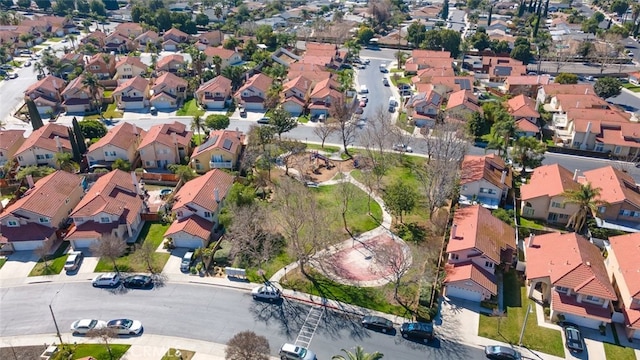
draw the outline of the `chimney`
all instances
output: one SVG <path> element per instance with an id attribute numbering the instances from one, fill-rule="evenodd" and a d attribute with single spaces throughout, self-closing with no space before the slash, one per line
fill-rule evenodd
<path id="1" fill-rule="evenodd" d="M 537 77 L 537 84 L 540 84 L 541 77 L 539 74 Z"/>
<path id="2" fill-rule="evenodd" d="M 136 125 L 132 125 L 133 127 L 133 134 L 137 136 L 139 135 L 138 129 Z"/>
<path id="3" fill-rule="evenodd" d="M 132 183 L 134 186 L 136 194 L 140 193 L 139 192 L 139 187 L 137 177 L 135 172 L 133 171 L 132 170 L 131 175 Z"/>
<path id="4" fill-rule="evenodd" d="M 590 261 L 588 261 L 584 264 L 588 267 L 592 266 L 591 265 Z"/>
<path id="5" fill-rule="evenodd" d="M 528 243 L 528 247 L 530 247 L 530 248 L 534 246 L 534 241 L 535 235 L 532 233 L 531 232 L 529 238 Z"/>
<path id="6" fill-rule="evenodd" d="M 214 198 L 217 203 L 220 203 L 219 191 L 218 188 L 215 188 L 214 191 Z"/>
<path id="7" fill-rule="evenodd" d="M 174 132 L 172 132 L 171 135 L 172 135 L 172 139 L 175 146 L 178 143 L 177 138 L 177 134 Z"/>
<path id="8" fill-rule="evenodd" d="M 61 151 L 62 147 L 60 140 L 60 138 L 57 134 L 54 138 L 58 151 Z"/>
<path id="9" fill-rule="evenodd" d="M 588 95 L 589 89 L 587 88 L 585 88 L 585 95 Z"/>
<path id="10" fill-rule="evenodd" d="M 237 127 L 235 128 L 237 139 L 240 140 L 241 138 L 241 133 L 239 132 L 239 128 Z"/>
<path id="11" fill-rule="evenodd" d="M 501 184 L 505 184 L 507 174 L 507 170 L 506 169 L 502 171 L 501 178 L 500 180 Z"/>
<path id="12" fill-rule="evenodd" d="M 30 174 L 26 176 L 26 180 L 27 178 L 28 185 L 30 189 L 34 187 L 34 181 L 32 175 L 31 176 Z"/>
<path id="13" fill-rule="evenodd" d="M 456 236 L 457 230 L 457 224 L 453 224 L 451 230 L 451 239 L 456 239 L 457 235 Z"/>

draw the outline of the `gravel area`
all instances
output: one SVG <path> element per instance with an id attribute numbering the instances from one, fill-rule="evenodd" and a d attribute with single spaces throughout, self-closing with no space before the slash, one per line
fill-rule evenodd
<path id="1" fill-rule="evenodd" d="M 43 345 L 41 346 L 34 346 L 12 347 L 6 347 L 0 348 L 0 359 L 9 360 L 32 360 L 39 359 L 41 354 L 47 348 Z"/>

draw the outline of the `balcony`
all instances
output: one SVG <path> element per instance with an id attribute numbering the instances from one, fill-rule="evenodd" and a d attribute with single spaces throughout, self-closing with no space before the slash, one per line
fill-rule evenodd
<path id="1" fill-rule="evenodd" d="M 210 161 L 210 168 L 215 169 L 221 168 L 222 169 L 231 169 L 233 166 L 233 162 L 231 161 L 212 161 L 214 160 Z"/>

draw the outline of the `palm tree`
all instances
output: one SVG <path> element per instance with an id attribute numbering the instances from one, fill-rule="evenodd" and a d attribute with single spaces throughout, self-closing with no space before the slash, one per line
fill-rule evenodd
<path id="1" fill-rule="evenodd" d="M 197 145 L 200 145 L 201 141 L 201 139 L 200 134 L 204 127 L 204 124 L 202 119 L 200 115 L 194 115 L 191 124 L 191 130 L 195 132 L 198 136 L 197 137 Z"/>
<path id="2" fill-rule="evenodd" d="M 65 152 L 58 152 L 54 155 L 54 159 L 60 170 L 71 172 L 75 169 L 76 165 L 73 161 L 73 156 L 71 153 Z"/>
<path id="3" fill-rule="evenodd" d="M 103 87 L 93 73 L 87 72 L 83 73 L 82 85 L 88 88 L 93 101 L 92 108 L 94 109 L 98 109 L 100 115 L 102 115 L 102 108 L 101 99 L 98 98 L 100 94 L 99 89 Z"/>
<path id="4" fill-rule="evenodd" d="M 365 352 L 361 346 L 357 346 L 354 353 L 344 349 L 340 350 L 345 353 L 346 357 L 342 355 L 336 355 L 332 356 L 331 360 L 378 360 L 383 358 L 385 356 L 379 352 L 375 352 L 370 354 Z"/>
<path id="5" fill-rule="evenodd" d="M 216 55 L 212 57 L 212 64 L 213 64 L 215 69 L 216 75 L 217 76 L 221 74 L 221 70 L 222 60 L 220 56 Z"/>
<path id="6" fill-rule="evenodd" d="M 568 219 L 567 228 L 572 227 L 576 232 L 580 232 L 584 226 L 588 217 L 597 211 L 599 206 L 606 206 L 607 203 L 599 199 L 601 188 L 593 188 L 590 183 L 580 185 L 579 189 L 567 190 L 561 194 L 565 197 L 565 203 L 578 205 L 578 210 Z"/>
<path id="7" fill-rule="evenodd" d="M 44 77 L 45 73 L 44 70 L 45 68 L 41 62 L 35 62 L 34 65 L 33 70 L 43 77 Z"/>
<path id="8" fill-rule="evenodd" d="M 77 39 L 77 38 L 74 34 L 71 34 L 67 35 L 68 40 L 70 41 L 73 49 L 75 49 L 75 42 Z"/>
<path id="9" fill-rule="evenodd" d="M 244 69 L 240 66 L 226 66 L 222 71 L 222 75 L 232 81 L 232 90 L 235 91 L 241 84 L 243 79 L 244 73 Z"/>

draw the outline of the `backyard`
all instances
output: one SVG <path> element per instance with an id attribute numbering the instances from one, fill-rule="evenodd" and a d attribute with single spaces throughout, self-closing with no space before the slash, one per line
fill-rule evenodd
<path id="1" fill-rule="evenodd" d="M 31 271 L 29 276 L 55 275 L 60 273 L 64 267 L 65 262 L 67 257 L 66 250 L 70 242 L 64 241 L 55 252 L 55 253 L 47 257 L 47 267 L 42 259 L 39 260 Z"/>
<path id="2" fill-rule="evenodd" d="M 183 104 L 182 108 L 178 109 L 176 113 L 177 116 L 198 116 L 196 115 L 203 116 L 205 112 L 205 111 L 199 108 L 196 99 L 192 99 L 187 101 Z"/>

